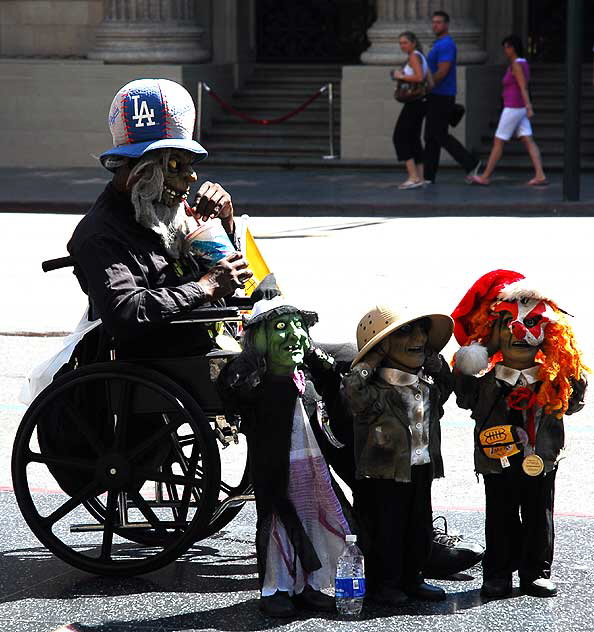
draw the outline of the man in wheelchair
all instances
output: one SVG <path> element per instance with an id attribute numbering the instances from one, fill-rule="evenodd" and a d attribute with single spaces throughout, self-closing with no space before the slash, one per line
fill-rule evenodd
<path id="1" fill-rule="evenodd" d="M 212 304 L 232 294 L 252 276 L 242 255 L 236 251 L 218 260 L 205 260 L 191 250 L 188 235 L 204 222 L 219 218 L 234 247 L 238 251 L 231 197 L 220 185 L 205 181 L 191 206 L 187 201 L 190 185 L 198 180 L 193 165 L 207 157 L 207 151 L 192 138 L 195 114 L 192 98 L 180 84 L 162 79 L 140 79 L 127 84 L 116 95 L 110 108 L 109 125 L 115 146 L 101 155 L 101 164 L 114 173 L 112 180 L 76 228 L 67 248 L 75 261 L 74 271 L 84 292 L 89 296 L 90 319 L 101 318 L 105 332 L 113 338 L 119 357 L 201 355 L 213 347 L 212 339 L 205 327 L 193 325 L 186 332 L 183 325 L 172 328 L 166 324 L 174 317 L 206 304 Z"/>

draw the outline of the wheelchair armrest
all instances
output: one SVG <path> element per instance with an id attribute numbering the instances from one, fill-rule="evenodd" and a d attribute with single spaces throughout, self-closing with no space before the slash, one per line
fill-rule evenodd
<path id="1" fill-rule="evenodd" d="M 241 315 L 238 307 L 204 307 L 180 314 L 168 321 L 173 324 L 187 323 L 216 322 L 230 320 L 241 320 Z"/>
<path id="2" fill-rule="evenodd" d="M 239 308 L 241 310 L 251 310 L 253 307 L 255 301 L 250 297 L 230 296 L 225 299 L 227 306 L 231 307 L 231 306 Z"/>

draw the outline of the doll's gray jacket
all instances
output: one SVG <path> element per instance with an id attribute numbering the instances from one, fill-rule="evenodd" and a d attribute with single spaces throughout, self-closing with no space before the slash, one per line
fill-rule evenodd
<path id="1" fill-rule="evenodd" d="M 488 458 L 480 447 L 479 438 L 481 431 L 492 426 L 510 424 L 510 413 L 507 403 L 507 397 L 514 387 L 504 384 L 495 378 L 495 370 L 491 371 L 482 377 L 467 376 L 458 371 L 454 371 L 454 388 L 458 406 L 470 410 L 475 423 L 474 436 L 474 454 L 475 470 L 477 474 L 486 474 L 501 473 L 502 467 L 499 459 Z M 552 471 L 557 465 L 564 443 L 564 422 L 553 415 L 540 414 L 536 436 L 535 453 L 543 459 L 546 473 Z M 577 412 L 583 408 L 587 381 L 583 378 L 575 383 L 566 413 L 568 415 Z"/>
<path id="2" fill-rule="evenodd" d="M 356 470 L 356 479 L 368 478 L 389 479 L 400 482 L 411 482 L 411 440 L 410 423 L 406 406 L 398 392 L 395 388 L 371 372 L 364 371 L 361 365 L 356 365 L 343 379 L 343 395 L 354 419 L 354 443 Z M 451 374 L 446 362 L 442 358 L 440 373 L 431 377 L 429 388 L 430 407 L 429 424 L 429 452 L 433 478 L 443 477 L 444 471 L 441 453 L 441 436 L 440 419 L 443 414 L 443 405 L 452 391 Z M 382 446 L 377 445 L 375 430 L 379 426 L 385 439 Z"/>

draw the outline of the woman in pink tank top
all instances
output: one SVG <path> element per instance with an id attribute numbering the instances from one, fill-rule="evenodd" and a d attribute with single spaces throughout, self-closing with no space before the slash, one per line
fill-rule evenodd
<path id="1" fill-rule="evenodd" d="M 504 144 L 514 136 L 518 137 L 523 143 L 533 164 L 536 175 L 527 183 L 532 186 L 547 185 L 548 181 L 543 170 L 540 151 L 533 138 L 530 120 L 534 114 L 528 91 L 528 85 L 530 78 L 530 71 L 529 64 L 523 56 L 523 46 L 519 36 L 511 35 L 503 39 L 502 44 L 504 52 L 510 63 L 503 78 L 503 108 L 486 168 L 482 175 L 471 176 L 471 183 L 486 185 L 490 184 L 490 178 L 496 166 L 502 155 Z"/>

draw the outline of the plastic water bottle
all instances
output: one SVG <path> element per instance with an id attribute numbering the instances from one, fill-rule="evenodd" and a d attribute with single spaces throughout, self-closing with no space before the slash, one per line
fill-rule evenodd
<path id="1" fill-rule="evenodd" d="M 364 558 L 356 543 L 357 535 L 347 535 L 344 550 L 338 559 L 335 586 L 336 607 L 339 614 L 352 616 L 359 615 L 362 609 L 365 592 Z"/>

